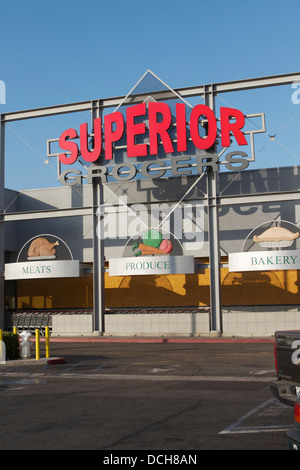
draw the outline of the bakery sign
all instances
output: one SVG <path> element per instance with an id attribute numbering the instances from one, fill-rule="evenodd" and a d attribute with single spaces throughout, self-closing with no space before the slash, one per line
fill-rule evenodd
<path id="1" fill-rule="evenodd" d="M 55 278 L 60 278 L 79 277 L 79 260 L 74 260 L 70 250 L 66 243 L 58 237 L 48 234 L 43 234 L 33 238 L 26 242 L 19 252 L 16 263 L 9 263 L 5 264 L 5 280 L 28 279 Z"/>
<path id="2" fill-rule="evenodd" d="M 229 272 L 257 271 L 284 270 L 300 269 L 300 249 L 294 249 L 300 234 L 295 225 L 286 223 L 282 225 L 276 225 L 271 227 L 256 229 L 256 234 L 249 237 L 247 245 L 252 247 L 248 251 L 229 254 Z"/>

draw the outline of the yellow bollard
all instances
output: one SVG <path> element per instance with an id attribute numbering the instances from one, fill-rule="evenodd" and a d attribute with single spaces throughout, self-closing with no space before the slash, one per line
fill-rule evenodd
<path id="1" fill-rule="evenodd" d="M 17 327 L 15 327 L 17 326 L 13 327 L 13 334 L 17 334 Z"/>
<path id="2" fill-rule="evenodd" d="M 39 360 L 40 358 L 40 338 L 39 329 L 36 329 L 35 331 L 36 335 L 35 333 L 36 343 L 36 360 Z"/>
<path id="3" fill-rule="evenodd" d="M 0 329 L 0 362 L 2 363 L 6 363 L 6 347 L 4 342 L 3 341 L 3 331 L 4 330 Z"/>
<path id="4" fill-rule="evenodd" d="M 49 358 L 50 356 L 50 349 L 49 332 L 49 327 L 45 327 L 45 340 L 46 354 L 46 358 Z"/>

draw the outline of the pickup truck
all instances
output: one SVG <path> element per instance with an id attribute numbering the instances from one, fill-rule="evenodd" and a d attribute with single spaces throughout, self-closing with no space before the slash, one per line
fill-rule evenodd
<path id="1" fill-rule="evenodd" d="M 275 336 L 274 350 L 275 358 L 275 364 L 277 376 L 277 380 L 270 382 L 270 387 L 273 395 L 283 403 L 294 407 L 294 423 L 295 427 L 287 432 L 288 449 L 293 449 L 300 450 L 300 331 L 276 331 Z"/>
<path id="2" fill-rule="evenodd" d="M 273 395 L 279 400 L 287 405 L 294 406 L 297 397 L 300 391 L 300 331 L 277 331 L 275 334 L 274 353 L 275 357 L 275 364 L 277 376 L 277 380 L 270 382 L 270 387 Z"/>

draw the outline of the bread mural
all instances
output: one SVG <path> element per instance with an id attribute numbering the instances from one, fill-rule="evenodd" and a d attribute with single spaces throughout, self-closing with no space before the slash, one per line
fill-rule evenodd
<path id="1" fill-rule="evenodd" d="M 261 235 L 255 236 L 253 238 L 254 242 L 258 243 L 261 247 L 274 248 L 283 247 L 287 247 L 291 246 L 296 239 L 299 238 L 299 232 L 293 233 L 289 230 L 282 227 L 271 227 L 263 232 Z"/>
<path id="2" fill-rule="evenodd" d="M 28 250 L 28 259 L 40 257 L 55 258 L 56 254 L 56 251 L 55 246 L 56 246 L 60 245 L 58 241 L 51 243 L 44 237 L 38 237 L 32 241 Z"/>

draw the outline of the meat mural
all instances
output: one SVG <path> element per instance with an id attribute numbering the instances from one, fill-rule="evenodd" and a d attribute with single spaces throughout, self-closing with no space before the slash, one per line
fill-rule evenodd
<path id="1" fill-rule="evenodd" d="M 55 259 L 56 257 L 56 251 L 55 247 L 59 245 L 59 242 L 57 241 L 53 243 L 49 242 L 48 238 L 43 237 L 39 237 L 35 239 L 31 242 L 31 243 L 28 250 L 28 260 L 35 259 Z"/>
<path id="2" fill-rule="evenodd" d="M 71 250 L 65 242 L 58 236 L 49 234 L 39 234 L 27 241 L 23 246 L 17 256 L 16 262 L 9 262 L 5 264 L 5 280 L 28 279 L 55 278 L 68 278 L 80 276 L 80 267 L 79 260 L 74 260 Z"/>

